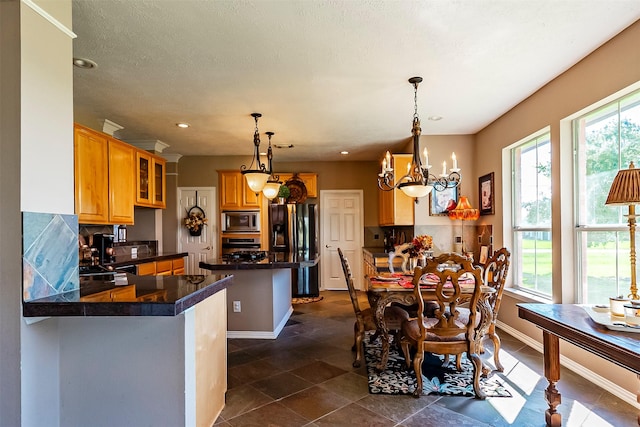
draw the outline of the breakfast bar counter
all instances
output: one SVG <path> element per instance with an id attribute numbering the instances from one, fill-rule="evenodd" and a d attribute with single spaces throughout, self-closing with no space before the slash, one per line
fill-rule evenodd
<path id="1" fill-rule="evenodd" d="M 270 253 L 258 253 L 258 259 L 232 259 L 228 257 L 224 259 L 211 259 L 200 263 L 200 268 L 212 270 L 217 273 L 232 274 L 234 278 L 234 286 L 229 289 L 227 296 L 227 334 L 228 338 L 276 339 L 293 312 L 291 301 L 292 297 L 292 269 L 311 267 L 318 263 L 318 256 L 309 256 L 305 251 L 293 254 L 272 252 Z"/>
<path id="2" fill-rule="evenodd" d="M 56 348 L 55 364 L 63 381 L 60 385 L 60 406 L 64 407 L 59 425 L 90 426 L 100 419 L 106 425 L 120 426 L 131 425 L 177 426 L 182 425 L 213 425 L 225 405 L 224 397 L 227 389 L 226 370 L 227 290 L 233 287 L 233 276 L 224 274 L 200 276 L 139 276 L 123 273 L 111 273 L 80 278 L 80 289 L 23 303 L 23 320 L 34 334 L 44 339 L 54 334 L 61 342 Z"/>

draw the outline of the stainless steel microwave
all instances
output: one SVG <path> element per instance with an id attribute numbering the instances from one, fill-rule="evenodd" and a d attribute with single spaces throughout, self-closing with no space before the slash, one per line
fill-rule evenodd
<path id="1" fill-rule="evenodd" d="M 222 213 L 222 232 L 232 233 L 253 232 L 260 232 L 260 211 L 226 211 Z"/>

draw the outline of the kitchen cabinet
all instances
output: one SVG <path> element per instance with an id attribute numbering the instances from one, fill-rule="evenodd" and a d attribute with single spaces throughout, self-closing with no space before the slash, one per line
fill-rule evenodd
<path id="1" fill-rule="evenodd" d="M 387 226 L 414 225 L 414 199 L 405 195 L 400 189 L 395 189 L 390 191 L 379 190 L 379 226 Z M 392 154 L 392 163 L 397 179 L 406 173 L 407 167 L 412 161 L 412 154 Z"/>
<path id="2" fill-rule="evenodd" d="M 134 224 L 133 187 L 133 147 L 104 134 L 76 124 L 74 128 L 74 165 L 75 187 L 75 210 L 80 224 Z"/>
<path id="3" fill-rule="evenodd" d="M 166 170 L 166 161 L 162 158 L 144 150 L 136 149 L 136 185 L 135 204 L 139 206 L 155 208 L 166 208 L 166 182 L 165 178 Z"/>
<path id="4" fill-rule="evenodd" d="M 99 292 L 80 298 L 80 301 L 85 302 L 108 302 L 121 301 L 130 302 L 136 300 L 136 289 L 134 284 L 122 286 L 112 289 Z"/>
<path id="5" fill-rule="evenodd" d="M 260 209 L 262 196 L 261 193 L 256 194 L 249 188 L 244 177 L 240 171 L 219 171 L 220 205 L 220 210 L 253 210 Z"/>
<path id="6" fill-rule="evenodd" d="M 317 173 L 298 173 L 298 178 L 303 181 L 307 190 L 307 198 L 318 198 L 317 181 Z M 292 173 L 276 173 L 276 175 L 279 175 L 280 179 L 283 183 L 292 178 L 294 174 Z"/>
<path id="7" fill-rule="evenodd" d="M 177 258 L 168 260 L 154 261 L 136 265 L 137 269 L 136 274 L 141 276 L 146 275 L 168 276 L 169 275 L 184 275 L 184 258 Z"/>

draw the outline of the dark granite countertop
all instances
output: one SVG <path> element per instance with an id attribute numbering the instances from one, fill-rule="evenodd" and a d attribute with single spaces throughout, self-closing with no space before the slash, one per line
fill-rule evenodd
<path id="1" fill-rule="evenodd" d="M 189 254 L 186 252 L 182 252 L 178 253 L 167 253 L 148 255 L 150 254 L 139 255 L 135 258 L 132 258 L 130 254 L 126 255 L 116 255 L 115 261 L 108 263 L 103 264 L 106 267 L 112 267 L 116 268 L 125 266 L 142 264 L 147 262 L 160 261 L 180 258 L 185 257 Z"/>
<path id="2" fill-rule="evenodd" d="M 316 254 L 312 256 L 306 252 L 294 253 L 293 254 L 278 252 L 269 252 L 267 258 L 257 261 L 248 261 L 244 262 L 236 261 L 226 261 L 222 259 L 209 259 L 198 264 L 200 268 L 214 271 L 229 270 L 255 270 L 309 267 L 313 267 L 319 262 L 319 255 Z"/>
<path id="3" fill-rule="evenodd" d="M 174 276 L 139 276 L 121 273 L 117 274 L 108 273 L 104 275 L 80 278 L 80 289 L 49 297 L 23 302 L 23 316 L 28 317 L 84 316 L 176 316 L 205 299 L 233 284 L 233 276 L 221 274 L 190 276 L 186 275 Z M 109 300 L 111 294 L 116 296 L 114 301 Z"/>

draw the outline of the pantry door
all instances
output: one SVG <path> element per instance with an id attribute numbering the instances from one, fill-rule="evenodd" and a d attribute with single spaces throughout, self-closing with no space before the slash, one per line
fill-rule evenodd
<path id="1" fill-rule="evenodd" d="M 185 274 L 189 275 L 210 274 L 210 271 L 199 268 L 199 262 L 211 258 L 215 258 L 217 252 L 215 243 L 218 239 L 218 232 L 216 187 L 180 187 L 178 190 L 178 252 L 187 252 L 188 254 L 185 264 Z M 188 230 L 183 224 L 189 210 L 195 206 L 204 212 L 207 219 L 207 223 L 199 236 L 191 236 Z"/>
<path id="2" fill-rule="evenodd" d="M 337 249 L 340 248 L 348 260 L 350 265 L 356 289 L 363 289 L 362 251 L 363 241 L 363 190 L 320 190 L 321 244 L 321 290 L 348 290 Z"/>

